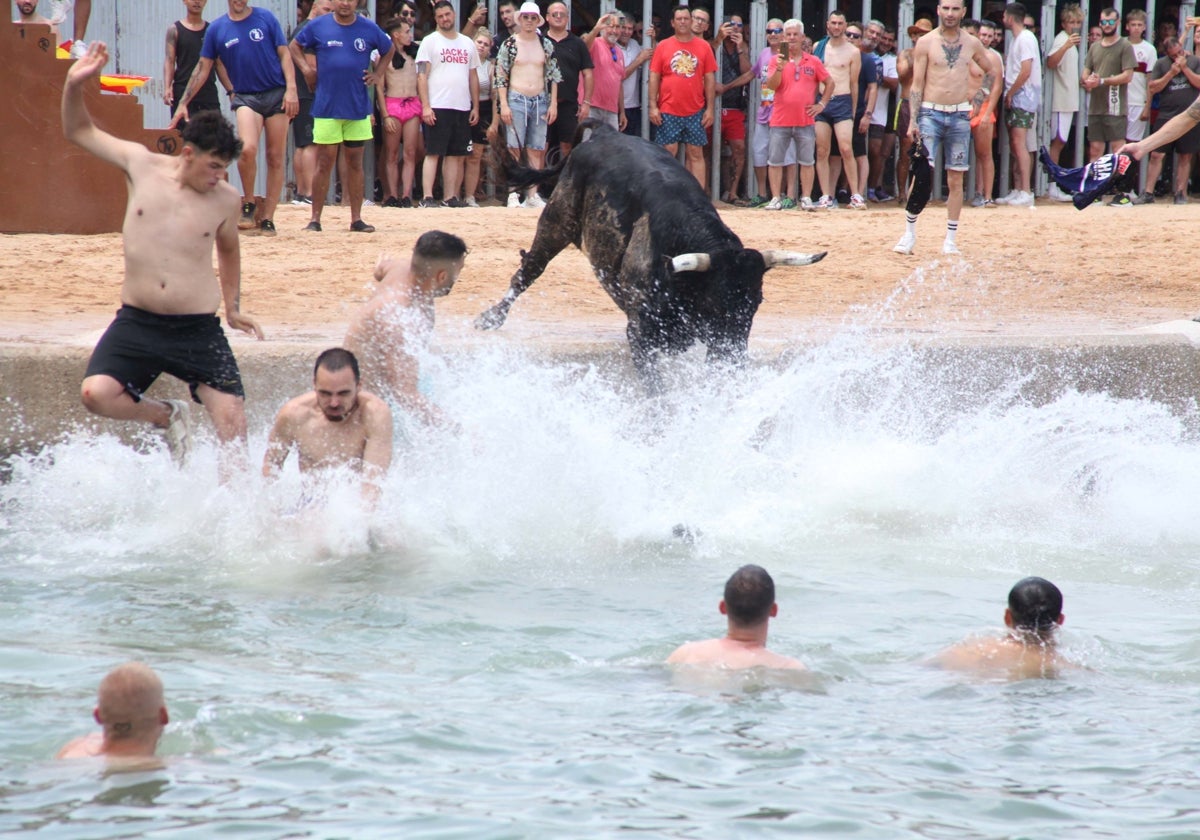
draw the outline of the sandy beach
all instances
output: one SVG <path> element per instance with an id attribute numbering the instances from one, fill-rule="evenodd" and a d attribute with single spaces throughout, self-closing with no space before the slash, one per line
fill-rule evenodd
<path id="1" fill-rule="evenodd" d="M 1195 317 L 1200 309 L 1189 246 L 1194 245 L 1200 205 L 1117 208 L 1095 205 L 1081 212 L 1068 205 L 1040 202 L 1035 208 L 964 209 L 959 234 L 962 257 L 942 257 L 945 206 L 933 203 L 920 217 L 917 250 L 911 257 L 890 250 L 903 229 L 903 212 L 896 204 L 872 205 L 867 211 L 775 212 L 721 206 L 722 216 L 748 246 L 830 252 L 819 265 L 770 271 L 751 343 L 821 335 L 847 324 L 925 335 L 1092 335 L 1135 330 L 1159 323 Z M 365 208 L 364 217 L 378 228 L 372 236 L 348 232 L 348 208 L 327 207 L 323 234 L 304 233 L 309 208 L 282 205 L 277 214 L 278 237 L 242 236 L 243 309 L 262 321 L 269 341 L 337 343 L 355 306 L 370 294 L 372 268 L 380 252 L 407 253 L 417 235 L 435 227 L 462 235 L 472 250 L 453 294 L 438 302 L 438 341 L 623 341 L 624 318 L 595 281 L 584 255 L 572 248 L 560 254 L 514 308 L 500 334 L 475 334 L 470 320 L 499 297 L 535 232 L 539 211 L 498 207 L 454 210 Z M 121 237 L 115 234 L 82 237 L 26 234 L 0 236 L 0 343 L 90 345 L 116 311 L 122 272 Z"/>

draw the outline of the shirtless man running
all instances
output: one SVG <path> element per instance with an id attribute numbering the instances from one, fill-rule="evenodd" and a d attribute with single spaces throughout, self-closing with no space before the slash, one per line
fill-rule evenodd
<path id="1" fill-rule="evenodd" d="M 947 235 L 942 250 L 944 254 L 958 254 L 956 234 L 963 201 L 963 177 L 969 166 L 970 123 L 991 95 L 993 87 L 999 83 L 993 72 L 992 58 L 980 40 L 960 28 L 963 17 L 963 0 L 940 0 L 938 11 L 940 26 L 915 42 L 912 55 L 913 77 L 909 101 L 912 117 L 908 132 L 911 141 L 923 140 L 933 162 L 943 146 L 949 193 L 947 203 Z M 915 245 L 916 215 L 906 212 L 906 231 L 893 250 L 899 253 L 911 254 Z M 984 74 L 974 97 L 968 98 L 971 85 L 969 66 L 973 62 Z"/>
<path id="2" fill-rule="evenodd" d="M 833 11 L 828 16 L 826 27 L 828 37 L 822 58 L 825 66 L 834 82 L 834 94 L 816 117 L 816 171 L 822 195 L 817 205 L 818 209 L 831 209 L 835 206 L 834 199 L 837 184 L 831 183 L 830 156 L 832 139 L 837 140 L 848 184 L 858 185 L 857 164 L 853 149 L 854 117 L 856 112 L 859 86 L 858 81 L 861 68 L 861 52 L 858 46 L 845 38 L 846 18 L 842 11 Z M 850 206 L 855 209 L 865 209 L 865 203 L 860 194 L 851 195 Z"/>
<path id="3" fill-rule="evenodd" d="M 360 374 L 358 362 L 353 353 L 341 348 L 330 348 L 319 355 L 314 366 L 313 390 L 287 402 L 278 413 L 269 436 L 263 466 L 263 475 L 268 478 L 277 478 L 292 450 L 297 450 L 301 474 L 348 466 L 361 472 L 363 499 L 372 507 L 380 496 L 380 483 L 391 463 L 392 453 L 392 420 L 390 410 L 385 402 L 370 392 L 360 389 Z"/>
<path id="4" fill-rule="evenodd" d="M 93 712 L 94 720 L 102 726 L 102 731 L 72 740 L 57 753 L 58 759 L 74 759 L 104 756 L 113 761 L 140 765 L 155 756 L 158 743 L 169 718 L 164 699 L 162 681 L 152 669 L 140 662 L 129 662 L 110 671 L 100 683 L 97 702 Z"/>
<path id="5" fill-rule="evenodd" d="M 421 392 L 419 358 L 433 332 L 435 316 L 434 300 L 449 293 L 463 268 L 467 247 L 460 237 L 440 231 L 429 231 L 418 238 L 409 262 L 382 255 L 374 272 L 380 286 L 374 295 L 352 318 L 344 343 L 362 359 L 365 382 L 394 405 L 428 425 L 448 425 L 443 413 Z"/>
<path id="6" fill-rule="evenodd" d="M 727 634 L 721 638 L 686 643 L 674 651 L 667 659 L 668 664 L 713 666 L 733 670 L 738 670 L 758 667 L 774 669 L 807 670 L 798 660 L 769 651 L 766 647 L 769 620 L 778 614 L 773 580 L 766 570 L 756 565 L 744 565 L 726 581 L 724 598 L 719 604 L 719 611 L 727 617 Z"/>
<path id="7" fill-rule="evenodd" d="M 983 106 L 971 120 L 972 138 L 976 159 L 976 193 L 971 202 L 972 206 L 993 208 L 997 206 L 993 198 L 993 188 L 995 169 L 992 151 L 997 111 L 1002 92 L 1000 85 L 995 84 Z M 977 36 L 985 46 L 992 66 L 992 77 L 997 80 L 1003 76 L 1003 59 L 992 47 L 998 32 L 991 21 L 968 21 L 964 27 L 968 33 Z M 970 75 L 969 99 L 973 100 L 983 83 L 984 73 L 976 63 L 969 64 Z"/>
<path id="8" fill-rule="evenodd" d="M 258 322 L 240 312 L 240 254 L 237 228 L 240 196 L 223 178 L 227 167 L 239 155 L 241 144 L 219 112 L 205 112 L 191 121 L 183 133 L 184 146 L 179 157 L 154 153 L 137 143 L 119 139 L 95 127 L 83 101 L 87 81 L 100 75 L 108 57 L 105 44 L 94 41 L 85 56 L 73 63 L 66 77 L 61 106 L 65 137 L 126 173 L 129 200 L 123 225 L 125 275 L 121 293 L 122 307 L 93 352 L 82 387 L 82 401 L 89 411 L 108 418 L 147 422 L 167 430 L 168 444 L 177 460 L 182 461 L 190 445 L 187 403 L 143 398 L 143 393 L 164 371 L 188 383 L 193 398 L 205 406 L 222 444 L 240 443 L 239 457 L 244 457 L 246 433 L 243 390 L 239 370 L 216 313 L 223 300 L 228 326 L 264 337 Z M 211 260 L 215 242 L 220 282 L 214 276 Z"/>
<path id="9" fill-rule="evenodd" d="M 1069 663 L 1057 652 L 1057 630 L 1064 622 L 1062 593 L 1052 582 L 1039 577 L 1027 577 L 1018 582 L 1010 591 L 1004 617 L 1008 632 L 1006 636 L 970 639 L 949 648 L 935 656 L 931 663 L 947 669 L 977 671 L 996 671 L 1016 680 L 1049 676 L 1058 668 Z"/>

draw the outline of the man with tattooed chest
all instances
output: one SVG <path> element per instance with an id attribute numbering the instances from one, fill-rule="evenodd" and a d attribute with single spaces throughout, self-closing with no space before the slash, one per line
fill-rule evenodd
<path id="1" fill-rule="evenodd" d="M 949 192 L 947 207 L 947 232 L 943 247 L 943 254 L 958 254 L 956 234 L 963 201 L 963 175 L 969 169 L 970 121 L 987 100 L 996 81 L 987 50 L 979 40 L 960 28 L 964 13 L 963 0 L 941 0 L 938 8 L 939 26 L 916 42 L 912 53 L 913 78 L 909 97 L 912 119 L 908 132 L 913 141 L 923 141 L 932 160 L 936 160 L 938 150 L 943 149 Z M 910 255 L 914 250 L 917 215 L 906 212 L 906 231 L 893 250 Z M 972 98 L 968 96 L 972 86 L 968 66 L 974 62 L 983 72 L 982 82 Z"/>

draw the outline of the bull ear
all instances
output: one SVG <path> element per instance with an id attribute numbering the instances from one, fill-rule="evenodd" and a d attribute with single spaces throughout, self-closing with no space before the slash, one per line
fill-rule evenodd
<path id="1" fill-rule="evenodd" d="M 776 266 L 800 266 L 809 265 L 820 261 L 826 256 L 828 252 L 807 253 L 779 250 L 765 250 L 761 252 L 767 270 Z"/>
<path id="2" fill-rule="evenodd" d="M 690 271 L 708 271 L 711 265 L 711 258 L 709 254 L 700 252 L 702 253 L 691 253 L 676 255 L 671 261 L 672 271 L 676 273 Z"/>

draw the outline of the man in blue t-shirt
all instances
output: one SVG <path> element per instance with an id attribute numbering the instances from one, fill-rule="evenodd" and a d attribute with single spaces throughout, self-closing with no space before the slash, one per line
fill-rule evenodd
<path id="1" fill-rule="evenodd" d="M 298 113 L 299 107 L 292 60 L 282 28 L 274 15 L 268 10 L 249 6 L 248 0 L 228 0 L 228 12 L 211 23 L 205 36 L 199 61 L 179 101 L 170 128 L 188 117 L 188 104 L 204 84 L 218 58 L 223 62 L 233 87 L 230 96 L 243 149 L 237 165 L 244 192 L 239 230 L 255 230 L 264 235 L 275 235 L 273 215 L 283 188 L 287 129 L 290 119 Z M 254 198 L 259 140 L 265 129 L 267 174 L 264 206 L 258 214 Z"/>
<path id="2" fill-rule="evenodd" d="M 379 67 L 389 66 L 395 49 L 391 38 L 374 22 L 357 14 L 355 0 L 335 0 L 333 12 L 315 20 L 298 32 L 288 49 L 306 77 L 316 73 L 315 96 L 312 111 L 314 120 L 313 139 L 318 148 L 318 162 L 313 187 L 311 220 L 305 230 L 321 232 L 321 216 L 332 170 L 336 162 L 339 146 L 344 145 L 347 165 L 346 184 L 351 213 L 350 231 L 370 233 L 375 229 L 361 219 L 364 190 L 363 154 L 365 141 L 372 138 L 372 105 L 366 86 L 378 83 L 371 67 L 372 50 L 380 54 Z M 316 68 L 309 62 L 309 53 L 315 58 Z"/>

